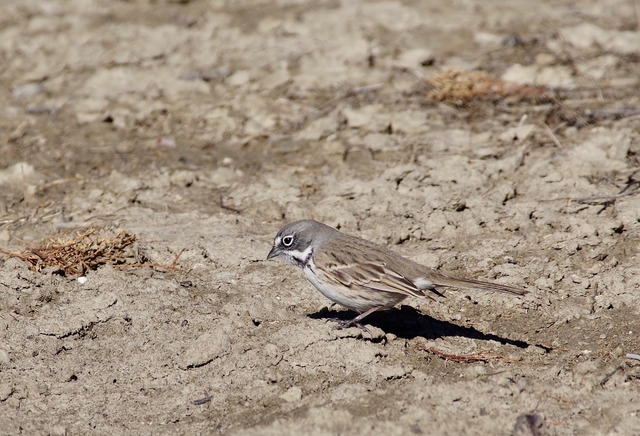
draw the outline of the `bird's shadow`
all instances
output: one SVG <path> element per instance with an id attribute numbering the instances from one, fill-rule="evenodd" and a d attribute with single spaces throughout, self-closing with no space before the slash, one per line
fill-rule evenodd
<path id="1" fill-rule="evenodd" d="M 403 305 L 399 308 L 394 308 L 384 312 L 375 313 L 366 318 L 365 323 L 379 328 L 387 333 L 391 333 L 400 338 L 407 339 L 413 339 L 418 336 L 427 339 L 434 339 L 447 336 L 456 336 L 488 341 L 493 340 L 505 345 L 511 345 L 521 348 L 527 348 L 530 344 L 524 341 L 507 338 L 493 334 L 484 333 L 472 327 L 459 326 L 449 322 L 439 320 L 423 314 L 410 306 Z M 325 307 L 319 311 L 308 315 L 311 319 L 328 319 L 346 321 L 354 318 L 357 314 L 351 311 L 332 311 Z"/>

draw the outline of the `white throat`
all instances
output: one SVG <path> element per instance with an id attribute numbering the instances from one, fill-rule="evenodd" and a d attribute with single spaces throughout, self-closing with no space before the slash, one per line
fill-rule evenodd
<path id="1" fill-rule="evenodd" d="M 312 246 L 308 246 L 304 251 L 292 250 L 285 252 L 285 258 L 288 263 L 298 266 L 304 269 L 309 263 L 311 259 L 312 253 L 313 255 L 313 250 Z"/>

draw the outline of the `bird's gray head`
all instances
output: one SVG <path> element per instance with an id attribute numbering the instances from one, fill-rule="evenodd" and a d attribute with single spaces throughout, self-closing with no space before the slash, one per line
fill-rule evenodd
<path id="1" fill-rule="evenodd" d="M 319 222 L 312 220 L 303 220 L 290 223 L 279 230 L 276 236 L 272 247 L 267 257 L 269 259 L 276 257 L 283 257 L 287 262 L 304 268 L 308 263 L 314 251 L 319 248 L 338 232 L 336 229 Z"/>

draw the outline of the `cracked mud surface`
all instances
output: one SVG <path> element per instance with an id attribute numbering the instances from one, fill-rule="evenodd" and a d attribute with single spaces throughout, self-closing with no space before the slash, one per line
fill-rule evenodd
<path id="1" fill-rule="evenodd" d="M 634 1 L 563 1 L 533 5 L 527 1 L 391 2 L 24 1 L 2 2 L 0 12 L 0 247 L 15 252 L 76 228 L 127 229 L 139 237 L 128 263 L 153 266 L 103 266 L 87 273 L 84 283 L 50 269 L 34 273 L 19 259 L 0 258 L 0 434 L 359 434 L 511 434 L 534 434 L 640 434 L 640 363 L 624 356 L 640 352 L 640 134 L 640 35 Z M 285 222 L 310 217 L 374 241 L 441 271 L 525 287 L 532 293 L 525 298 L 450 289 L 438 302 L 416 299 L 367 321 L 371 337 L 354 328 L 338 330 L 333 319 L 353 316 L 323 299 L 294 267 L 265 259 L 275 233 Z"/>

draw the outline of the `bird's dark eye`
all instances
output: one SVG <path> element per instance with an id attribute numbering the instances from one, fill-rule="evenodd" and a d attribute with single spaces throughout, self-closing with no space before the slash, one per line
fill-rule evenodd
<path id="1" fill-rule="evenodd" d="M 282 244 L 286 247 L 291 247 L 293 243 L 294 239 L 294 237 L 290 235 L 286 236 L 285 235 L 282 239 Z"/>

